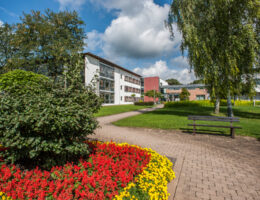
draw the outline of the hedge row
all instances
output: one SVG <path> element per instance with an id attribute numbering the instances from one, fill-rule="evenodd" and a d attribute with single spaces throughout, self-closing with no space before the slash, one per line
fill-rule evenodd
<path id="1" fill-rule="evenodd" d="M 199 101 L 185 101 L 171 102 L 167 102 L 164 104 L 166 108 L 176 107 L 185 106 L 192 106 L 190 107 L 197 106 L 214 106 L 214 102 L 212 102 L 209 100 L 201 100 Z M 253 101 L 243 100 L 235 100 L 237 101 L 232 100 L 232 105 L 235 106 L 253 106 Z M 220 106 L 227 106 L 227 100 L 221 100 L 220 102 Z M 260 105 L 260 101 L 256 101 L 255 105 Z"/>
<path id="2" fill-rule="evenodd" d="M 153 106 L 154 104 L 154 102 L 134 102 L 134 105 L 141 106 Z"/>

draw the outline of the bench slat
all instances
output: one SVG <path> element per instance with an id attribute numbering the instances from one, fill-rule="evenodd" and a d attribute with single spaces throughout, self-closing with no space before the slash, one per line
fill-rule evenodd
<path id="1" fill-rule="evenodd" d="M 203 121 L 213 121 L 228 122 L 240 122 L 240 120 L 236 120 L 224 119 L 215 119 L 207 118 L 209 119 L 205 118 L 188 118 L 188 120 L 192 120 Z"/>
<path id="2" fill-rule="evenodd" d="M 188 126 L 199 126 L 210 127 L 214 127 L 229 128 L 237 128 L 242 129 L 242 127 L 234 126 L 228 126 L 216 125 L 212 125 L 198 124 L 188 124 Z"/>
<path id="3" fill-rule="evenodd" d="M 231 117 L 217 116 L 206 116 L 192 115 L 187 116 L 190 117 L 196 117 L 209 118 L 223 118 L 236 119 L 240 119 L 237 117 Z"/>
<path id="4" fill-rule="evenodd" d="M 209 121 L 215 121 L 230 122 L 240 122 L 239 118 L 222 117 L 208 116 L 188 116 L 188 120 L 194 120 Z"/>

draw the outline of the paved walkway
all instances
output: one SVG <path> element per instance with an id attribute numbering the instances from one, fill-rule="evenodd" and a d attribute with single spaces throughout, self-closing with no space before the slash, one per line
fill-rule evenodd
<path id="1" fill-rule="evenodd" d="M 260 200 L 260 142 L 251 138 L 237 136 L 235 139 L 223 136 L 203 135 L 198 134 L 195 136 L 177 131 L 169 131 L 139 128 L 117 127 L 109 123 L 125 117 L 141 114 L 139 110 L 100 118 L 98 119 L 102 128 L 98 129 L 93 137 L 103 140 L 108 141 L 112 140 L 118 142 L 124 142 L 154 149 L 159 153 L 177 159 L 174 168 L 177 177 L 168 186 L 170 194 L 171 192 L 170 200 L 237 200 Z"/>

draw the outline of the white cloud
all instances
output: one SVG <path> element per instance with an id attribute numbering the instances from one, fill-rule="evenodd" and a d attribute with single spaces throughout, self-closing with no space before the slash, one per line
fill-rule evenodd
<path id="1" fill-rule="evenodd" d="M 112 21 L 105 31 L 103 39 L 104 43 L 103 51 L 107 57 L 112 58 L 118 56 L 122 56 L 132 58 L 139 58 L 160 56 L 164 53 L 172 52 L 174 49 L 178 51 L 181 40 L 181 36 L 174 25 L 174 31 L 176 31 L 174 40 L 170 39 L 170 31 L 165 27 L 164 22 L 167 18 L 170 5 L 166 4 L 164 6 L 160 6 L 154 3 L 153 0 L 109 0 L 111 1 L 105 0 L 90 0 L 104 7 L 109 10 L 117 10 L 117 18 Z"/>
<path id="2" fill-rule="evenodd" d="M 187 57 L 179 56 L 177 57 L 176 57 L 172 59 L 171 60 L 170 62 L 173 67 L 184 68 L 189 68 L 189 63 Z"/>
<path id="3" fill-rule="evenodd" d="M 60 5 L 60 9 L 64 9 L 68 8 L 72 9 L 76 9 L 76 10 L 80 8 L 86 1 L 87 0 L 55 0 L 58 1 Z"/>
<path id="4" fill-rule="evenodd" d="M 114 10 L 112 9 L 120 10 L 119 14 L 133 15 L 140 12 L 143 8 L 144 7 L 144 3 L 148 1 L 152 2 L 152 0 L 130 0 L 132 1 L 126 0 L 90 0 L 91 2 L 97 4 L 95 5 L 100 5 L 107 9 L 109 11 Z"/>
<path id="5" fill-rule="evenodd" d="M 92 31 L 87 33 L 87 37 L 88 37 L 85 42 L 87 43 L 87 47 L 86 50 L 93 51 L 97 50 L 98 48 L 102 48 L 103 42 L 103 34 L 98 32 L 99 31 L 93 30 Z"/>
<path id="6" fill-rule="evenodd" d="M 5 8 L 0 6 L 0 10 L 3 10 L 1 11 L 12 17 L 17 17 L 15 18 L 20 17 L 18 15 Z"/>
<path id="7" fill-rule="evenodd" d="M 0 20 L 0 27 L 4 25 L 4 22 Z"/>
<path id="8" fill-rule="evenodd" d="M 186 69 L 178 70 L 170 69 L 165 61 L 159 60 L 154 64 L 146 68 L 135 68 L 133 71 L 145 77 L 154 76 L 158 76 L 162 79 L 166 80 L 172 78 L 174 78 L 180 81 L 181 83 L 186 84 L 191 82 L 196 79 L 194 73 L 189 71 L 189 69 L 185 68 Z"/>

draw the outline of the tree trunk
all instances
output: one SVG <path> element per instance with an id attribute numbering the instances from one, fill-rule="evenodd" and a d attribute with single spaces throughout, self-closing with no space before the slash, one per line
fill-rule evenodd
<path id="1" fill-rule="evenodd" d="M 228 117 L 233 117 L 232 105 L 230 93 L 230 90 L 228 90 L 227 103 L 227 107 Z"/>
<path id="2" fill-rule="evenodd" d="M 219 114 L 220 101 L 219 97 L 217 97 L 215 103 L 215 114 Z"/>
<path id="3" fill-rule="evenodd" d="M 154 105 L 156 102 L 155 95 L 155 91 L 154 89 L 154 95 L 153 97 L 154 101 Z"/>

